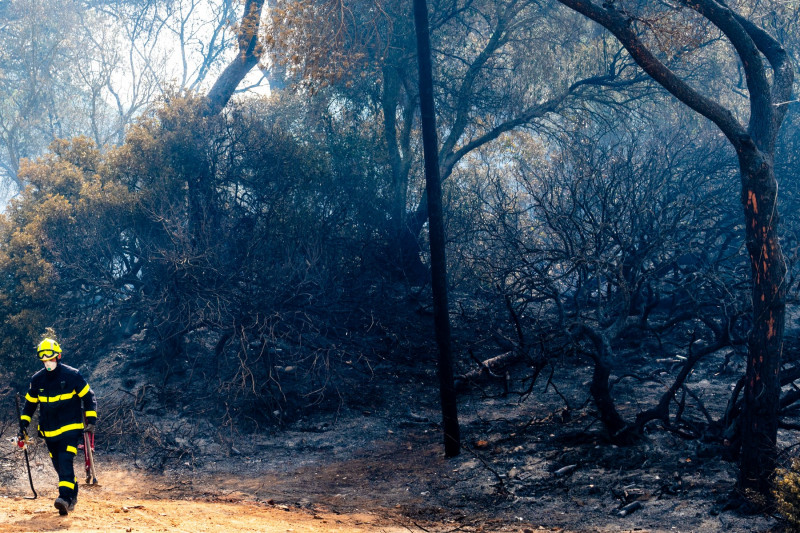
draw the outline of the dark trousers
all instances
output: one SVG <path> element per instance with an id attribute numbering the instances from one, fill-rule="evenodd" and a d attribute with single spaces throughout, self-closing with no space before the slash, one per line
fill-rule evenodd
<path id="1" fill-rule="evenodd" d="M 69 502 L 73 499 L 77 497 L 78 489 L 78 483 L 74 471 L 73 461 L 77 454 L 78 438 L 65 437 L 56 440 L 46 439 L 46 444 L 54 467 L 58 475 L 59 481 L 59 497 Z"/>

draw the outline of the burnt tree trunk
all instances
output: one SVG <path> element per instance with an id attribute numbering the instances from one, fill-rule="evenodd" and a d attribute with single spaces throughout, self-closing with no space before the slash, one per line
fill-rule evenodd
<path id="1" fill-rule="evenodd" d="M 627 424 L 618 411 L 613 400 L 609 383 L 612 368 L 611 361 L 613 354 L 608 340 L 608 336 L 584 324 L 579 323 L 572 326 L 573 331 L 571 333 L 576 340 L 581 337 L 589 338 L 593 346 L 593 352 L 589 354 L 593 362 L 593 368 L 592 379 L 589 387 L 591 396 L 598 411 L 598 416 L 613 442 L 622 442 L 627 440 L 626 430 Z"/>
<path id="2" fill-rule="evenodd" d="M 742 197 L 746 226 L 746 244 L 751 263 L 752 283 L 753 327 L 749 339 L 744 391 L 744 409 L 742 415 L 742 437 L 739 485 L 741 489 L 751 489 L 765 495 L 770 492 L 770 477 L 776 466 L 776 445 L 780 391 L 780 375 L 785 317 L 785 284 L 786 266 L 778 239 L 777 184 L 771 163 L 753 147 L 743 149 L 739 154 L 742 171 Z"/>
<path id="3" fill-rule="evenodd" d="M 454 385 L 447 284 L 444 227 L 441 184 L 439 172 L 438 145 L 433 94 L 433 84 L 427 8 L 426 0 L 414 0 L 413 8 L 417 39 L 421 117 L 426 180 L 429 213 L 429 225 L 435 333 L 439 350 L 438 369 L 443 422 L 445 455 L 451 458 L 460 454 L 460 433 L 457 415 L 456 393 Z"/>
<path id="4" fill-rule="evenodd" d="M 594 360 L 594 367 L 590 387 L 590 391 L 601 421 L 608 432 L 612 441 L 616 442 L 626 427 L 626 423 L 617 410 L 612 397 L 609 385 L 611 366 L 601 357 Z"/>

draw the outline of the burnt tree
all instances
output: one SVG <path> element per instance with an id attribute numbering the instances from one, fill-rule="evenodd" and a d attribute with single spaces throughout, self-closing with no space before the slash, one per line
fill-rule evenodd
<path id="1" fill-rule="evenodd" d="M 609 30 L 621 43 L 644 71 L 683 103 L 716 124 L 736 150 L 741 174 L 741 199 L 744 213 L 746 245 L 751 262 L 753 327 L 749 340 L 742 425 L 739 488 L 769 494 L 770 479 L 775 467 L 781 363 L 785 314 L 785 281 L 786 267 L 778 238 L 777 185 L 774 172 L 774 157 L 776 140 L 791 97 L 793 70 L 787 54 L 778 42 L 767 33 L 717 0 L 680 0 L 680 4 L 695 11 L 712 24 L 727 38 L 735 50 L 745 75 L 749 97 L 749 123 L 745 125 L 736 118 L 732 110 L 695 89 L 664 64 L 637 31 L 636 15 L 609 2 L 600 5 L 586 0 L 558 0 L 563 4 L 586 16 Z"/>
<path id="2" fill-rule="evenodd" d="M 454 385 L 447 285 L 444 227 L 441 183 L 439 171 L 438 146 L 433 93 L 433 83 L 427 5 L 426 0 L 414 0 L 413 11 L 416 30 L 419 70 L 420 102 L 428 208 L 430 213 L 429 220 L 432 284 L 436 338 L 439 350 L 438 366 L 444 435 L 445 455 L 450 458 L 460 454 L 460 433 L 457 415 L 456 393 Z"/>

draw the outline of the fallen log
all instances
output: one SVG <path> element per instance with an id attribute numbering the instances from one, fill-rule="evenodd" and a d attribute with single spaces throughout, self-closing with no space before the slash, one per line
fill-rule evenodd
<path id="1" fill-rule="evenodd" d="M 639 501 L 635 501 L 628 504 L 623 507 L 616 512 L 617 516 L 622 517 L 628 516 L 634 512 L 642 507 L 642 503 Z"/>
<path id="2" fill-rule="evenodd" d="M 491 358 L 484 361 L 480 361 L 473 357 L 478 365 L 476 369 L 461 375 L 455 377 L 455 386 L 457 390 L 465 388 L 469 383 L 473 383 L 488 379 L 506 380 L 505 376 L 501 371 L 505 368 L 517 362 L 521 359 L 521 353 L 517 350 L 512 350 Z"/>

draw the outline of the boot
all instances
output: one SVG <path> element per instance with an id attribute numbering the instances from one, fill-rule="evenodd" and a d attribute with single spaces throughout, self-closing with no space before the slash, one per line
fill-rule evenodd
<path id="1" fill-rule="evenodd" d="M 75 481 L 75 491 L 69 503 L 68 507 L 68 511 L 71 512 L 73 511 L 78 500 L 79 484 L 78 486 L 77 478 Z"/>
<path id="2" fill-rule="evenodd" d="M 59 511 L 59 515 L 63 516 L 68 514 L 69 502 L 68 502 L 60 497 L 55 500 L 54 505 Z"/>

